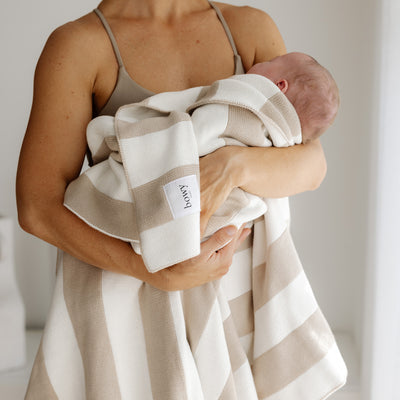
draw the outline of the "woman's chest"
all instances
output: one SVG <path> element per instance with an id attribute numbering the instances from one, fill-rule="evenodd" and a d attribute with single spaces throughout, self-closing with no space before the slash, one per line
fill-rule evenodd
<path id="1" fill-rule="evenodd" d="M 136 26 L 130 29 L 117 28 L 115 34 L 125 69 L 132 80 L 141 86 L 154 93 L 180 90 L 196 86 L 207 85 L 218 79 L 225 78 L 235 73 L 234 53 L 225 31 L 218 20 L 213 23 L 203 24 L 199 23 L 197 27 L 192 24 L 172 27 L 166 26 L 156 27 Z M 99 105 L 110 96 L 115 86 L 118 74 L 118 68 L 111 48 L 99 71 L 98 86 L 96 92 L 97 101 Z"/>

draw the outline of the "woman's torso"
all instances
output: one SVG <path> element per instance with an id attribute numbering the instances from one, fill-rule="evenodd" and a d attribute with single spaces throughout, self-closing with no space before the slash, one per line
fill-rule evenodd
<path id="1" fill-rule="evenodd" d="M 95 9 L 94 11 L 101 21 L 109 37 L 118 65 L 118 75 L 116 84 L 110 96 L 104 106 L 98 111 L 97 115 L 114 115 L 118 108 L 122 105 L 141 101 L 156 93 L 139 84 L 131 77 L 126 68 L 117 41 L 111 28 L 107 20 L 99 9 Z M 233 38 L 228 25 L 218 7 L 214 3 L 210 2 L 210 4 L 214 10 L 224 30 L 232 51 L 233 62 L 234 62 L 233 74 L 241 74 L 245 72 L 241 58 L 238 52 Z"/>
<path id="2" fill-rule="evenodd" d="M 102 36 L 102 47 L 99 51 L 101 62 L 94 85 L 93 102 L 93 115 L 113 114 L 120 105 L 141 100 L 146 97 L 159 92 L 181 90 L 195 86 L 207 85 L 218 79 L 244 72 L 243 65 L 234 48 L 234 40 L 230 35 L 228 24 L 223 24 L 222 12 L 219 17 L 208 2 L 207 7 L 178 22 L 156 22 L 144 19 L 115 18 L 109 9 L 99 6 L 107 24 L 116 40 L 113 45 L 99 17 L 92 13 L 101 30 L 98 34 Z"/>

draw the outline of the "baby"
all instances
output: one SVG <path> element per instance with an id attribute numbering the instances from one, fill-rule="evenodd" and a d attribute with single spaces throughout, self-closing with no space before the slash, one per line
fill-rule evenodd
<path id="1" fill-rule="evenodd" d="M 285 94 L 294 107 L 299 117 L 302 130 L 303 143 L 318 138 L 332 123 L 336 115 L 339 105 L 339 94 L 337 86 L 331 74 L 313 58 L 303 53 L 295 52 L 279 56 L 268 62 L 265 62 L 254 65 L 247 73 L 261 75 L 269 79 L 276 84 L 281 91 Z"/>

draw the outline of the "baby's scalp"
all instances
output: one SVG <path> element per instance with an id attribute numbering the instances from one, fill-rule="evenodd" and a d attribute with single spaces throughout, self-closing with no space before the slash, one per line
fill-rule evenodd
<path id="1" fill-rule="evenodd" d="M 340 104 L 339 91 L 337 85 L 330 72 L 316 61 L 313 57 L 306 55 L 303 58 L 302 67 L 293 70 L 292 84 L 296 90 L 293 93 L 293 98 L 291 100 L 299 116 L 303 131 L 303 138 L 310 140 L 316 139 L 332 124 L 336 116 Z"/>

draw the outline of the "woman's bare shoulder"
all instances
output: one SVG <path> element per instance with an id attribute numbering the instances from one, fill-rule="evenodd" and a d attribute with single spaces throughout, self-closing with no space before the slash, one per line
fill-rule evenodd
<path id="1" fill-rule="evenodd" d="M 80 71 L 84 70 L 89 73 L 95 74 L 96 65 L 101 56 L 101 50 L 104 45 L 104 33 L 101 28 L 99 20 L 93 13 L 89 13 L 76 20 L 65 23 L 54 30 L 49 36 L 44 47 L 38 63 L 38 67 L 44 64 L 50 67 L 59 68 L 66 67 L 69 65 L 73 66 L 75 70 Z"/>
<path id="2" fill-rule="evenodd" d="M 234 38 L 236 45 L 245 65 L 246 70 L 256 63 L 268 60 L 272 58 L 285 53 L 286 49 L 281 35 L 277 26 L 269 14 L 262 10 L 248 6 L 236 6 L 229 4 L 216 2 L 228 24 Z"/>

